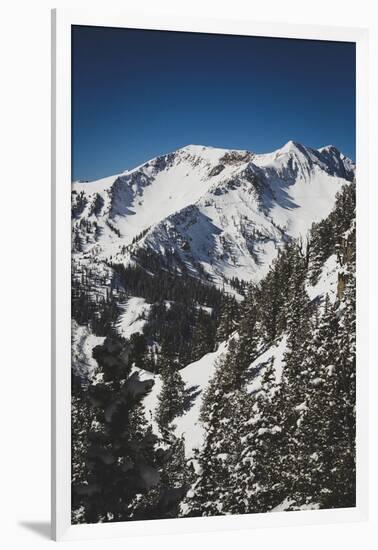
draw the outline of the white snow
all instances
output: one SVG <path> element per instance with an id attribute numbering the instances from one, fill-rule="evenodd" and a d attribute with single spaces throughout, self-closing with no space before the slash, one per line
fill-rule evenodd
<path id="1" fill-rule="evenodd" d="M 278 512 L 287 511 L 294 502 L 294 501 L 286 497 L 282 502 L 271 510 L 271 512 Z"/>
<path id="2" fill-rule="evenodd" d="M 143 402 L 147 418 L 151 423 L 155 433 L 158 433 L 158 428 L 155 419 L 155 414 L 158 402 L 158 397 L 161 391 L 162 387 L 162 382 L 160 376 L 157 374 L 155 375 L 142 369 L 136 368 L 134 369 L 138 371 L 141 380 L 151 379 L 154 381 L 154 385 L 151 390 L 144 399 Z"/>
<path id="3" fill-rule="evenodd" d="M 204 433 L 203 427 L 199 420 L 200 411 L 202 402 L 203 393 L 214 374 L 216 369 L 217 363 L 222 355 L 226 352 L 226 343 L 222 343 L 215 352 L 207 354 L 199 360 L 189 365 L 182 370 L 181 374 L 188 388 L 193 387 L 197 387 L 201 392 L 188 412 L 181 417 L 175 419 L 176 429 L 176 434 L 179 436 L 183 435 L 185 439 L 185 446 L 187 457 L 191 456 L 194 449 L 200 447 L 203 441 Z"/>
<path id="4" fill-rule="evenodd" d="M 278 225 L 285 229 L 286 233 L 293 237 L 305 236 L 313 222 L 319 221 L 327 216 L 334 205 L 335 195 L 345 181 L 343 178 L 332 176 L 326 171 L 327 167 L 326 163 L 316 156 L 317 151 L 302 146 L 290 140 L 284 147 L 271 153 L 256 156 L 252 161 L 262 169 L 269 179 L 276 199 L 276 203 L 271 211 L 271 216 Z"/>
<path id="5" fill-rule="evenodd" d="M 199 360 L 188 365 L 180 371 L 180 373 L 188 388 L 194 387 L 199 393 L 195 399 L 190 409 L 181 417 L 176 418 L 173 423 L 176 425 L 175 434 L 179 437 L 184 436 L 185 442 L 185 451 L 188 458 L 193 457 L 193 450 L 202 444 L 204 433 L 199 418 L 202 401 L 203 393 L 215 372 L 217 362 L 226 351 L 228 349 L 224 341 L 215 352 L 209 353 L 204 356 Z M 162 387 L 161 379 L 159 375 L 154 375 L 141 369 L 134 369 L 138 371 L 141 379 L 154 379 L 154 385 L 151 391 L 144 399 L 144 405 L 147 417 L 152 423 L 154 430 L 158 430 L 154 417 L 158 401 L 158 396 Z"/>
<path id="6" fill-rule="evenodd" d="M 340 267 L 338 263 L 336 255 L 332 255 L 325 262 L 318 280 L 315 286 L 307 285 L 306 289 L 311 301 L 319 297 L 323 297 L 328 293 L 331 303 L 335 301 L 337 296 L 338 274 Z"/>
<path id="7" fill-rule="evenodd" d="M 129 339 L 131 335 L 137 333 L 142 334 L 151 306 L 143 298 L 137 297 L 130 297 L 125 304 L 122 304 L 123 311 L 118 320 L 116 326 L 118 333 L 125 338 Z"/>
<path id="8" fill-rule="evenodd" d="M 196 307 L 197 310 L 200 310 L 210 315 L 212 314 L 213 308 L 206 306 L 205 306 L 201 304 L 197 304 Z"/>
<path id="9" fill-rule="evenodd" d="M 72 352 L 71 352 L 73 372 L 77 375 L 86 378 L 91 378 L 94 372 L 97 367 L 97 363 L 92 356 L 92 352 L 94 347 L 102 344 L 105 338 L 94 335 L 87 326 L 79 325 L 76 321 L 72 321 L 71 327 Z"/>
<path id="10" fill-rule="evenodd" d="M 108 176 L 97 180 L 91 181 L 80 181 L 80 180 L 72 182 L 72 189 L 78 193 L 82 192 L 91 194 L 96 193 L 102 194 L 106 191 L 109 190 L 119 175 L 118 173 L 114 175 Z"/>
<path id="11" fill-rule="evenodd" d="M 275 376 L 275 383 L 278 384 L 281 382 L 284 364 L 284 355 L 287 345 L 287 336 L 285 335 L 259 356 L 256 360 L 252 362 L 248 371 L 256 373 L 252 381 L 248 386 L 248 391 L 251 393 L 255 393 L 261 391 L 262 379 L 268 363 L 273 359 L 273 364 Z"/>
<path id="12" fill-rule="evenodd" d="M 303 412 L 308 410 L 308 406 L 307 406 L 306 402 L 302 402 L 302 403 L 298 405 L 293 409 L 296 410 L 298 412 Z"/>

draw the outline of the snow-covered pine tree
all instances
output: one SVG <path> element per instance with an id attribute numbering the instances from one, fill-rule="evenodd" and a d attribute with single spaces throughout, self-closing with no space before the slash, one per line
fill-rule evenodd
<path id="1" fill-rule="evenodd" d="M 161 450 L 157 455 L 157 463 L 160 475 L 158 483 L 147 493 L 140 497 L 133 512 L 133 519 L 153 519 L 178 517 L 179 511 L 179 505 L 191 482 L 192 470 L 188 464 L 185 455 L 184 437 L 177 437 L 174 432 L 175 428 L 174 420 L 182 415 L 186 404 L 188 391 L 178 369 L 178 363 L 171 358 L 165 357 L 161 360 L 160 373 L 162 381 L 162 388 L 159 394 L 155 418 L 161 435 L 159 439 Z"/>
<path id="2" fill-rule="evenodd" d="M 261 347 L 261 323 L 259 319 L 259 307 L 256 300 L 256 287 L 252 284 L 248 290 L 245 300 L 242 306 L 242 315 L 239 321 L 237 338 L 235 338 L 230 342 L 227 356 L 225 360 L 228 364 L 226 371 L 231 381 L 232 386 L 237 390 L 242 390 L 249 377 L 249 367 L 256 357 Z"/>
<path id="3" fill-rule="evenodd" d="M 178 517 L 180 512 L 180 504 L 189 487 L 193 477 L 193 470 L 186 462 L 184 439 L 171 433 L 169 437 L 163 442 L 164 451 L 157 454 L 157 462 L 159 466 L 160 478 L 158 483 L 146 493 L 140 496 L 135 504 L 133 512 L 133 519 L 165 519 Z"/>
<path id="4" fill-rule="evenodd" d="M 187 516 L 210 515 L 220 515 L 229 513 L 235 506 L 233 495 L 236 489 L 235 480 L 231 474 L 239 458 L 241 447 L 240 435 L 242 426 L 248 417 L 248 399 L 244 390 L 247 373 L 247 369 L 252 360 L 255 341 L 254 337 L 250 338 L 249 333 L 245 332 L 239 340 L 235 338 L 230 341 L 226 357 L 220 362 L 203 398 L 201 413 L 201 421 L 205 430 L 205 441 L 196 457 L 198 473 L 196 479 L 183 504 L 183 514 Z"/>
<path id="5" fill-rule="evenodd" d="M 240 452 L 240 441 L 238 437 L 240 429 L 239 423 L 243 421 L 243 412 L 241 395 L 240 391 L 227 391 L 226 386 L 222 387 L 222 373 L 218 372 L 207 390 L 202 411 L 202 422 L 206 432 L 205 441 L 195 458 L 197 464 L 195 480 L 182 503 L 182 515 L 186 517 L 191 516 L 203 516 L 222 515 L 230 513 L 231 500 L 235 490 L 231 474 Z"/>
<path id="6" fill-rule="evenodd" d="M 93 354 L 98 364 L 98 370 L 95 383 L 88 388 L 88 398 L 92 413 L 91 427 L 88 436 L 88 445 L 86 457 L 86 479 L 72 484 L 73 508 L 86 523 L 113 521 L 126 521 L 132 519 L 134 509 L 139 497 L 147 493 L 157 485 L 160 479 L 157 457 L 163 452 L 156 448 L 157 438 L 153 434 L 145 419 L 141 402 L 153 385 L 152 380 L 140 381 L 137 372 L 132 373 L 129 359 L 130 349 L 122 340 L 108 337 L 101 346 L 94 347 Z"/>
<path id="7" fill-rule="evenodd" d="M 238 322 L 238 316 L 239 308 L 236 300 L 234 296 L 225 295 L 221 306 L 221 310 L 219 323 L 216 334 L 216 341 L 220 343 L 228 339 L 235 330 L 237 326 Z"/>
<path id="8" fill-rule="evenodd" d="M 307 373 L 306 398 L 303 409 L 299 439 L 301 466 L 302 473 L 297 484 L 302 505 L 326 508 L 355 506 L 355 322 L 354 263 L 352 251 L 350 259 L 342 268 L 347 281 L 341 300 L 332 304 L 327 294 L 323 313 L 320 319 L 318 328 L 315 332 L 304 369 Z M 345 233 L 353 233 L 353 229 Z"/>
<path id="9" fill-rule="evenodd" d="M 285 295 L 282 291 L 283 288 L 287 287 L 289 279 L 289 274 L 282 272 L 287 266 L 286 258 L 290 249 L 286 248 L 285 250 L 280 252 L 277 258 L 273 263 L 267 275 L 261 282 L 255 294 L 255 302 L 258 302 L 258 314 L 261 321 L 261 336 L 266 344 L 272 344 L 282 330 L 283 326 L 282 320 L 283 306 L 285 299 Z"/>
<path id="10" fill-rule="evenodd" d="M 274 387 L 274 374 L 271 367 L 267 369 L 263 382 L 265 390 L 260 393 L 254 406 L 255 414 L 247 448 L 254 449 L 244 457 L 253 456 L 253 474 L 249 483 L 251 511 L 268 511 L 286 499 L 294 501 L 296 492 L 295 485 L 300 474 L 300 458 L 298 454 L 298 433 L 300 429 L 300 410 L 305 393 L 305 372 L 303 368 L 311 335 L 311 304 L 305 289 L 306 275 L 306 262 L 299 246 L 289 248 L 289 254 L 285 259 L 288 277 L 286 305 L 287 347 L 284 356 L 284 370 L 279 389 Z"/>
<path id="11" fill-rule="evenodd" d="M 261 387 L 255 396 L 248 396 L 249 404 L 248 410 L 249 416 L 245 422 L 240 424 L 240 430 L 241 452 L 232 474 L 234 481 L 233 486 L 235 487 L 233 513 L 245 513 L 268 512 L 283 501 L 287 494 L 287 488 L 282 471 L 283 451 L 287 445 L 287 435 L 282 428 L 283 422 L 282 397 L 279 384 L 277 384 L 273 359 L 263 366 L 264 372 L 261 383 Z"/>
<path id="12" fill-rule="evenodd" d="M 174 419 L 183 415 L 187 393 L 186 385 L 178 369 L 178 364 L 172 361 L 165 360 L 160 368 L 160 374 L 162 383 L 162 387 L 158 397 L 158 403 L 155 416 L 158 426 L 163 438 L 169 437 L 174 428 L 173 423 Z"/>
<path id="13" fill-rule="evenodd" d="M 309 280 L 312 285 L 316 284 L 325 261 L 332 253 L 334 249 L 333 236 L 334 227 L 332 225 L 330 217 L 329 217 L 315 224 L 313 224 L 310 233 L 309 267 Z"/>
<path id="14" fill-rule="evenodd" d="M 192 343 L 191 356 L 191 360 L 194 361 L 198 360 L 207 353 L 213 351 L 215 336 L 215 331 L 212 325 L 210 317 L 206 312 L 200 309 L 197 314 Z"/>
<path id="15" fill-rule="evenodd" d="M 339 257 L 342 268 L 344 285 L 343 292 L 338 294 L 340 301 L 337 314 L 339 315 L 340 325 L 337 354 L 335 365 L 335 400 L 336 404 L 333 412 L 334 466 L 331 492 L 322 501 L 322 507 L 346 507 L 355 506 L 356 490 L 355 440 L 356 432 L 355 406 L 356 402 L 356 298 L 355 275 L 356 266 L 355 227 L 355 209 L 353 209 L 353 200 L 355 205 L 355 191 L 351 183 L 351 189 L 346 190 L 347 200 L 340 203 L 344 217 L 343 230 L 346 226 L 347 219 L 349 215 L 349 225 L 342 234 L 340 240 L 340 247 L 341 253 Z"/>
<path id="16" fill-rule="evenodd" d="M 354 413 L 355 401 L 355 299 L 354 288 L 355 282 L 354 211 L 352 207 L 354 193 L 352 184 L 343 189 L 330 216 L 325 221 L 330 223 L 334 240 L 332 246 L 324 249 L 324 262 L 329 255 L 338 251 L 339 261 L 339 284 L 343 282 L 338 292 L 339 299 L 334 303 L 326 296 L 322 314 L 313 315 L 310 323 L 311 333 L 298 329 L 300 345 L 294 353 L 293 340 L 289 338 L 289 352 L 286 357 L 286 365 L 282 390 L 286 393 L 285 403 L 289 403 L 298 417 L 286 430 L 290 436 L 289 443 L 290 455 L 297 455 L 292 467 L 297 466 L 297 473 L 289 496 L 293 507 L 338 507 L 353 506 L 355 502 L 355 421 Z M 302 323 L 293 323 L 292 313 L 296 311 L 290 308 L 289 327 L 303 327 L 303 320 L 310 319 L 303 309 Z M 313 273 L 310 268 L 308 276 L 310 281 Z"/>
<path id="17" fill-rule="evenodd" d="M 335 305 L 331 304 L 328 294 L 325 299 L 324 310 L 318 322 L 318 327 L 314 329 L 313 335 L 303 366 L 302 374 L 304 381 L 305 392 L 302 403 L 296 408 L 299 413 L 298 421 L 300 430 L 297 435 L 298 447 L 298 462 L 300 469 L 300 474 L 296 483 L 296 506 L 321 507 L 323 496 L 328 494 L 331 490 L 334 467 L 334 454 L 336 447 L 335 420 L 337 423 L 336 403 L 337 399 L 336 388 L 335 365 L 337 361 L 337 352 L 339 333 L 339 321 Z"/>

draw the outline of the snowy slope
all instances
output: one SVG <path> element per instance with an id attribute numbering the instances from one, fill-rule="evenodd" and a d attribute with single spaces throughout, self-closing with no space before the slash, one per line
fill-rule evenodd
<path id="1" fill-rule="evenodd" d="M 176 426 L 175 432 L 178 437 L 184 436 L 186 453 L 188 458 L 192 457 L 194 449 L 200 447 L 203 439 L 203 429 L 199 419 L 203 393 L 214 374 L 218 362 L 222 356 L 226 353 L 227 349 L 226 343 L 222 343 L 215 352 L 206 354 L 201 359 L 186 366 L 180 373 L 185 383 L 187 388 L 195 388 L 196 397 L 193 402 L 191 408 L 181 417 L 175 419 L 174 423 Z M 145 411 L 148 419 L 151 420 L 155 430 L 158 430 L 154 417 L 158 401 L 158 396 L 162 388 L 161 380 L 159 375 L 153 375 L 141 369 L 137 369 L 142 380 L 149 379 L 154 379 L 154 385 L 151 391 L 144 400 Z"/>
<path id="2" fill-rule="evenodd" d="M 123 310 L 117 322 L 116 328 L 119 334 L 128 340 L 132 334 L 142 334 L 144 326 L 147 322 L 148 315 L 151 307 L 143 298 L 137 297 L 131 297 L 121 306 Z"/>
<path id="3" fill-rule="evenodd" d="M 335 302 L 337 296 L 338 274 L 341 266 L 338 264 L 336 255 L 331 255 L 324 264 L 320 275 L 315 285 L 307 285 L 307 292 L 311 300 L 314 300 L 318 298 L 322 298 L 328 293 L 331 303 Z"/>
<path id="4" fill-rule="evenodd" d="M 263 277 L 281 245 L 289 238 L 305 235 L 312 224 L 328 215 L 334 203 L 335 195 L 343 183 L 352 179 L 354 174 L 354 164 L 332 146 L 314 150 L 289 141 L 284 147 L 272 153 L 258 155 L 245 151 L 237 151 L 192 145 L 154 159 L 130 171 L 94 182 L 77 182 L 73 184 L 75 207 L 73 229 L 81 238 L 81 250 L 76 250 L 76 255 L 101 261 L 109 259 L 126 264 L 133 262 L 133 255 L 141 246 L 161 254 L 172 253 L 198 277 L 204 270 L 216 284 L 223 285 L 226 279 L 234 276 L 247 280 L 258 280 Z M 88 223 L 93 226 L 88 235 Z"/>
<path id="5" fill-rule="evenodd" d="M 256 359 L 250 365 L 249 370 L 252 379 L 248 386 L 248 391 L 252 394 L 258 393 L 261 389 L 262 379 L 265 373 L 266 367 L 272 360 L 275 374 L 275 383 L 278 384 L 281 382 L 284 365 L 284 356 L 287 345 L 287 336 L 285 335 L 266 350 Z"/>
<path id="6" fill-rule="evenodd" d="M 258 393 L 261 389 L 262 379 L 266 370 L 267 365 L 272 361 L 275 374 L 275 381 L 277 385 L 281 382 L 284 365 L 284 356 L 287 346 L 287 336 L 285 334 L 267 349 L 263 351 L 257 359 L 253 361 L 249 367 L 249 372 L 251 376 L 251 380 L 248 386 L 248 391 L 252 394 Z M 306 290 L 310 300 L 319 300 L 323 305 L 325 297 L 327 294 L 332 304 L 337 298 L 338 275 L 341 268 L 335 255 L 331 255 L 324 263 L 317 281 L 314 285 L 307 283 Z"/>
<path id="7" fill-rule="evenodd" d="M 124 247 L 131 243 L 132 239 L 148 228 L 170 215 L 196 202 L 210 187 L 215 182 L 207 176 L 225 152 L 224 150 L 197 146 L 188 146 L 177 151 L 151 160 L 136 169 L 114 176 L 93 182 L 73 182 L 73 191 L 77 193 L 84 192 L 89 204 L 79 217 L 97 218 L 103 230 L 100 242 L 102 248 L 97 250 L 106 258 L 119 249 L 120 241 Z M 90 215 L 91 209 L 97 193 L 105 201 L 100 216 Z M 117 237 L 111 229 L 106 225 L 107 220 L 121 233 L 121 237 Z"/>
<path id="8" fill-rule="evenodd" d="M 72 321 L 71 330 L 72 367 L 74 374 L 84 379 L 91 378 L 97 366 L 96 360 L 92 357 L 93 348 L 103 343 L 105 337 L 100 337 L 93 334 L 88 327 L 79 325 L 76 321 Z"/>
<path id="9" fill-rule="evenodd" d="M 188 388 L 194 387 L 201 392 L 188 412 L 175 420 L 176 428 L 176 434 L 179 436 L 183 435 L 185 439 L 185 445 L 187 456 L 192 456 L 192 450 L 201 446 L 204 434 L 203 428 L 199 420 L 200 411 L 203 397 L 203 393 L 214 374 L 219 360 L 226 353 L 227 349 L 226 343 L 222 343 L 215 352 L 207 354 L 199 360 L 189 365 L 180 372 Z"/>
<path id="10" fill-rule="evenodd" d="M 353 163 L 332 147 L 323 148 L 318 151 L 303 146 L 290 140 L 282 149 L 266 155 L 260 155 L 254 159 L 254 163 L 259 166 L 268 181 L 275 200 L 270 211 L 271 216 L 278 225 L 289 235 L 295 237 L 306 234 L 312 223 L 319 221 L 328 215 L 333 206 L 335 195 L 345 181 L 349 181 L 353 176 Z M 334 152 L 335 158 L 328 155 L 331 148 Z"/>

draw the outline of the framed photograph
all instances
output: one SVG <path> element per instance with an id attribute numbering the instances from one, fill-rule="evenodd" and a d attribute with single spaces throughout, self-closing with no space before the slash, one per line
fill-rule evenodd
<path id="1" fill-rule="evenodd" d="M 367 30 L 262 23 L 240 20 L 180 19 L 115 12 L 57 10 L 52 17 L 53 146 L 53 230 L 52 389 L 53 393 L 52 500 L 54 538 L 58 540 L 362 520 L 367 514 L 368 303 Z"/>

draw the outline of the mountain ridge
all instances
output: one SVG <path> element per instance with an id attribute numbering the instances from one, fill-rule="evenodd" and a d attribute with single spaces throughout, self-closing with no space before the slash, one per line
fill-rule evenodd
<path id="1" fill-rule="evenodd" d="M 173 253 L 177 259 L 177 266 L 185 264 L 196 277 L 204 273 L 220 287 L 229 278 L 235 276 L 244 280 L 258 280 L 263 277 L 280 247 L 290 238 L 304 237 L 313 223 L 327 216 L 333 206 L 336 194 L 342 184 L 354 180 L 354 163 L 333 146 L 311 149 L 291 140 L 281 148 L 271 153 L 259 154 L 244 150 L 224 149 L 199 145 L 189 145 L 167 154 L 156 157 L 131 170 L 93 182 L 75 183 L 73 187 L 73 213 L 74 253 L 83 257 L 90 256 L 127 265 L 140 247 L 152 250 L 159 254 Z"/>
<path id="2" fill-rule="evenodd" d="M 212 145 L 192 144 L 188 144 L 177 149 L 153 157 L 142 163 L 132 168 L 124 170 L 118 173 L 113 174 L 90 180 L 84 179 L 82 178 L 72 181 L 72 185 L 75 186 L 82 184 L 90 184 L 106 180 L 109 178 L 116 178 L 134 172 L 155 161 L 179 152 L 186 152 L 193 155 L 199 155 L 201 151 L 209 150 L 210 151 L 217 151 L 226 153 L 230 152 L 239 153 L 243 153 L 259 157 L 271 155 L 295 148 L 304 148 L 309 151 L 321 153 L 331 151 L 347 161 L 350 166 L 356 166 L 350 158 L 343 154 L 337 146 L 330 144 L 317 148 L 302 145 L 301 143 L 295 140 L 290 140 L 281 147 L 271 152 L 259 153 L 246 149 L 238 149 L 210 146 Z"/>

